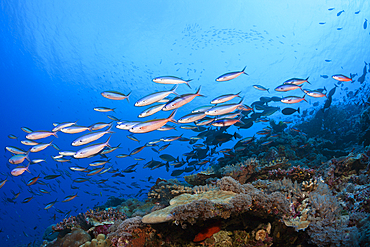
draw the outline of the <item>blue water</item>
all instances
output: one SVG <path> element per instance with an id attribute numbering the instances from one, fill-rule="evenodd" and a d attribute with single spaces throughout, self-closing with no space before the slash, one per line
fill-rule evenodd
<path id="1" fill-rule="evenodd" d="M 136 120 L 138 114 L 147 107 L 134 107 L 133 103 L 145 95 L 157 91 L 169 90 L 173 86 L 153 83 L 152 79 L 157 76 L 172 75 L 187 79 L 194 79 L 190 82 L 191 88 L 180 84 L 177 90 L 179 94 L 194 93 L 199 86 L 206 97 L 198 97 L 177 111 L 176 119 L 190 112 L 193 108 L 208 104 L 214 98 L 222 94 L 242 92 L 245 104 L 250 104 L 263 96 L 283 96 L 272 89 L 291 77 L 305 78 L 309 76 L 311 84 L 304 87 L 313 89 L 326 87 L 329 91 L 336 82 L 330 75 L 339 74 L 361 76 L 365 61 L 370 62 L 370 28 L 364 28 L 365 19 L 370 19 L 370 5 L 367 1 L 245 1 L 78 1 L 25 1 L 5 0 L 1 2 L 0 23 L 1 37 L 0 41 L 1 121 L 0 141 L 3 147 L 1 157 L 0 180 L 9 179 L 0 191 L 1 203 L 0 222 L 2 246 L 23 246 L 36 239 L 40 240 L 46 227 L 63 219 L 65 214 L 57 213 L 55 208 L 75 215 L 106 201 L 109 196 L 119 196 L 128 198 L 137 194 L 140 189 L 125 187 L 135 181 L 143 188 L 148 189 L 149 183 L 141 181 L 150 177 L 172 178 L 164 167 L 153 170 L 141 168 L 151 157 L 159 161 L 158 154 L 147 148 L 135 156 L 144 158 L 135 173 L 125 174 L 125 178 L 112 178 L 110 173 L 93 176 L 92 180 L 109 179 L 105 186 L 118 186 L 112 181 L 120 181 L 119 191 L 111 187 L 107 191 L 92 182 L 73 184 L 79 187 L 78 196 L 70 202 L 61 203 L 66 196 L 75 194 L 76 190 L 71 189 L 72 179 L 82 176 L 67 169 L 73 165 L 85 166 L 94 159 L 73 161 L 56 165 L 50 156 L 58 153 L 52 146 L 39 153 L 30 153 L 31 159 L 42 158 L 48 162 L 30 165 L 31 174 L 25 173 L 18 177 L 11 177 L 10 170 L 15 167 L 7 162 L 12 155 L 4 150 L 5 146 L 28 148 L 20 143 L 26 136 L 20 127 L 27 127 L 33 130 L 52 130 L 53 123 L 78 121 L 79 125 L 90 125 L 96 122 L 110 122 L 105 113 L 94 112 L 93 108 L 99 106 L 116 108 L 116 112 L 111 114 L 122 120 Z M 127 138 L 129 131 L 115 129 L 110 142 L 112 146 L 120 145 L 120 149 L 109 155 L 113 169 L 122 169 L 137 162 L 131 157 L 120 159 L 114 157 L 119 154 L 128 152 L 148 141 L 162 137 L 184 134 L 188 138 L 198 133 L 183 129 L 134 135 L 141 140 L 140 144 Z M 64 173 L 63 177 L 52 180 L 44 180 L 49 186 L 35 185 L 29 187 L 24 184 L 42 171 L 49 175 Z M 177 157 L 192 150 L 188 142 L 174 142 L 163 152 Z M 63 150 L 79 150 L 69 144 L 80 134 L 71 135 L 61 133 L 53 142 Z M 126 94 L 132 91 L 129 102 L 108 100 L 99 94 L 107 90 L 115 90 Z M 341 87 L 338 93 L 334 95 L 334 102 L 338 103 L 344 100 L 346 92 L 367 86 L 356 81 Z M 241 70 L 245 65 L 247 74 L 227 82 L 215 82 L 216 78 L 226 72 Z M 227 131 L 232 134 L 237 131 L 244 137 L 251 136 L 267 124 L 259 123 L 250 129 L 238 131 L 234 126 Z M 310 98 L 308 103 L 303 102 L 296 105 L 303 109 L 313 109 L 313 102 L 319 102 L 319 108 L 324 104 L 325 98 Z M 21 203 L 24 198 L 32 196 L 29 190 L 38 191 L 42 187 L 51 193 L 35 197 L 28 204 Z M 277 120 L 300 120 L 299 115 L 285 116 L 279 112 L 270 117 Z M 270 88 L 271 93 L 259 91 L 253 88 L 254 83 Z M 170 112 L 160 112 L 148 119 L 167 117 Z M 53 209 L 44 210 L 45 204 L 58 199 Z M 9 198 L 13 198 L 13 192 L 20 194 L 15 203 L 5 202 Z M 288 95 L 304 96 L 300 90 L 296 90 Z M 222 148 L 232 148 L 235 142 L 227 142 Z M 282 109 L 287 106 L 282 103 L 273 103 Z M 7 137 L 11 134 L 18 136 L 18 141 Z M 44 141 L 48 142 L 55 138 L 50 137 Z M 66 171 L 72 174 L 71 178 L 66 175 Z M 327 80 L 319 75 L 328 75 Z M 85 192 L 100 194 L 94 196 Z"/>

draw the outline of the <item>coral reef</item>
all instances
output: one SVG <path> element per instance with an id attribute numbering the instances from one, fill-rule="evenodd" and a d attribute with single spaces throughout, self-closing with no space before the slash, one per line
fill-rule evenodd
<path id="1" fill-rule="evenodd" d="M 43 246 L 46 247 L 78 247 L 91 240 L 91 236 L 86 232 L 81 229 L 74 229 L 73 231 L 67 234 L 63 237 L 61 238 L 59 237 L 53 241 L 49 243 L 44 242 Z"/>

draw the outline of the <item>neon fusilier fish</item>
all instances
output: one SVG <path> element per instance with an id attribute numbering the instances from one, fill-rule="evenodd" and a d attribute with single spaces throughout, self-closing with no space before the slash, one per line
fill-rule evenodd
<path id="1" fill-rule="evenodd" d="M 160 105 L 155 105 L 150 107 L 139 114 L 138 117 L 141 118 L 145 117 L 150 116 L 162 110 L 163 108 L 166 104 L 158 104 Z"/>
<path id="2" fill-rule="evenodd" d="M 304 90 L 304 91 L 308 96 L 316 98 L 327 97 L 326 94 L 323 93 L 316 90 Z"/>
<path id="3" fill-rule="evenodd" d="M 125 121 L 127 122 L 118 123 L 116 126 L 117 129 L 125 130 L 129 130 L 130 129 L 134 126 L 142 122 L 140 121 Z"/>
<path id="4" fill-rule="evenodd" d="M 99 112 L 114 112 L 115 108 L 101 107 L 94 107 L 93 110 Z"/>
<path id="5" fill-rule="evenodd" d="M 61 202 L 68 202 L 72 200 L 77 197 L 77 193 L 74 195 L 73 195 L 65 197 L 65 199 Z"/>
<path id="6" fill-rule="evenodd" d="M 305 82 L 309 83 L 310 84 L 309 80 L 308 82 L 309 77 L 305 78 L 307 79 L 293 78 L 289 79 L 284 82 L 283 84 L 289 84 L 300 85 L 304 83 Z"/>
<path id="7" fill-rule="evenodd" d="M 130 138 L 129 139 L 137 142 L 140 143 L 140 140 L 139 140 L 131 134 L 126 136 L 128 137 L 126 138 Z"/>
<path id="8" fill-rule="evenodd" d="M 29 150 L 24 154 L 18 154 L 13 156 L 9 159 L 9 163 L 12 164 L 19 164 L 21 163 L 26 159 L 31 162 L 31 161 L 28 156 L 30 152 L 30 150 Z"/>
<path id="9" fill-rule="evenodd" d="M 86 175 L 87 176 L 92 176 L 97 174 L 102 171 L 105 167 L 101 167 L 103 168 L 97 168 L 88 172 Z"/>
<path id="10" fill-rule="evenodd" d="M 62 128 L 60 131 L 64 133 L 70 134 L 74 134 L 83 132 L 87 130 L 91 131 L 91 129 L 92 128 L 83 126 L 79 126 L 73 125 L 75 126 L 65 127 L 67 128 Z"/>
<path id="11" fill-rule="evenodd" d="M 7 179 L 6 179 L 0 182 L 0 189 L 4 186 L 7 181 Z"/>
<path id="12" fill-rule="evenodd" d="M 161 138 L 160 140 L 164 142 L 170 142 L 178 140 L 184 135 L 182 134 L 179 136 L 172 136 Z"/>
<path id="13" fill-rule="evenodd" d="M 126 95 L 122 93 L 115 91 L 105 91 L 101 93 L 102 96 L 108 99 L 115 100 L 121 100 L 126 99 L 129 103 L 129 97 L 131 93 L 130 91 L 127 95 Z"/>
<path id="14" fill-rule="evenodd" d="M 75 122 L 68 122 L 60 123 L 52 129 L 52 132 L 57 132 L 62 129 L 76 124 L 77 122 L 77 121 Z M 25 137 L 28 139 L 30 138 Z"/>
<path id="15" fill-rule="evenodd" d="M 16 147 L 11 146 L 7 146 L 5 149 L 10 152 L 14 154 L 25 154 L 28 152 L 26 151 Z"/>
<path id="16" fill-rule="evenodd" d="M 52 142 L 44 144 L 43 143 L 39 144 L 38 144 L 34 146 L 30 149 L 30 152 L 39 152 L 45 149 L 51 145 L 52 145 Z"/>
<path id="17" fill-rule="evenodd" d="M 177 85 L 175 85 L 170 91 L 166 91 L 156 92 L 148 95 L 138 100 L 135 104 L 135 106 L 146 106 L 157 102 L 165 98 L 172 93 L 177 95 L 177 93 L 175 93 L 175 91 L 177 87 Z"/>
<path id="18" fill-rule="evenodd" d="M 32 178 L 28 181 L 26 185 L 29 186 L 30 186 L 36 183 L 39 178 L 40 178 L 40 174 L 36 177 Z"/>
<path id="19" fill-rule="evenodd" d="M 297 89 L 301 89 L 302 90 L 301 86 L 300 85 L 292 84 L 283 84 L 275 88 L 275 91 L 281 92 L 285 92 Z"/>
<path id="20" fill-rule="evenodd" d="M 73 151 L 60 151 L 59 154 L 65 156 L 72 156 L 77 152 Z"/>
<path id="21" fill-rule="evenodd" d="M 184 116 L 177 120 L 178 123 L 189 123 L 194 122 L 201 119 L 205 117 L 207 115 L 203 112 L 198 112 L 200 113 L 191 113 Z"/>
<path id="22" fill-rule="evenodd" d="M 305 94 L 303 97 L 291 96 L 285 97 L 280 100 L 282 101 L 280 102 L 289 104 L 298 103 L 304 100 L 304 101 L 308 102 L 307 101 L 305 98 Z"/>
<path id="23" fill-rule="evenodd" d="M 206 111 L 205 114 L 208 115 L 213 116 L 226 114 L 232 112 L 238 108 L 239 107 L 243 105 L 242 101 L 244 100 L 242 98 L 241 101 L 239 103 L 219 105 L 215 106 L 212 108 Z"/>
<path id="24" fill-rule="evenodd" d="M 353 81 L 352 80 L 352 78 L 346 76 L 341 74 L 335 74 L 337 75 L 333 75 L 332 78 L 338 81 L 345 82 Z"/>
<path id="25" fill-rule="evenodd" d="M 136 154 L 143 150 L 146 146 L 144 145 L 145 146 L 141 146 L 137 148 L 136 148 L 132 151 L 130 152 L 129 156 L 135 155 Z"/>
<path id="26" fill-rule="evenodd" d="M 241 117 L 237 118 L 239 119 L 232 119 L 228 118 L 216 120 L 211 123 L 212 126 L 218 127 L 222 127 L 229 126 L 233 125 L 238 122 L 242 122 L 241 119 Z"/>
<path id="27" fill-rule="evenodd" d="M 21 166 L 19 166 L 15 168 L 11 171 L 11 175 L 16 176 L 22 175 L 25 171 L 29 171 L 27 172 L 31 173 L 28 168 L 29 168 L 30 162 L 27 167 Z"/>
<path id="28" fill-rule="evenodd" d="M 35 131 L 31 133 L 27 135 L 26 134 L 26 139 L 32 140 L 36 140 L 45 138 L 54 135 L 52 136 L 58 137 L 56 133 L 57 132 L 45 131 Z"/>
<path id="29" fill-rule="evenodd" d="M 163 131 L 174 130 L 177 128 L 175 126 L 171 126 L 166 124 L 166 125 L 163 126 L 157 129 L 159 131 Z"/>
<path id="30" fill-rule="evenodd" d="M 135 125 L 129 129 L 130 132 L 135 133 L 145 133 L 156 130 L 171 121 L 176 123 L 174 119 L 174 114 L 175 116 L 176 111 L 173 111 L 169 117 L 164 119 L 156 119 L 143 122 L 136 125 Z"/>
<path id="31" fill-rule="evenodd" d="M 235 98 L 236 97 L 241 97 L 238 95 L 242 92 L 240 92 L 236 94 L 228 94 L 217 97 L 210 102 L 212 104 L 217 104 L 224 103 Z"/>
<path id="32" fill-rule="evenodd" d="M 244 74 L 248 75 L 245 71 L 246 67 L 247 66 L 245 66 L 242 71 L 230 72 L 223 74 L 215 79 L 215 80 L 219 82 L 228 81 L 236 78 L 242 74 Z"/>
<path id="33" fill-rule="evenodd" d="M 254 88 L 261 91 L 265 91 L 269 92 L 269 89 L 264 87 L 260 85 L 253 85 Z"/>
<path id="34" fill-rule="evenodd" d="M 8 138 L 12 139 L 16 139 L 18 138 L 14 135 L 10 134 L 9 136 L 8 134 Z"/>
<path id="35" fill-rule="evenodd" d="M 100 138 L 106 134 L 114 133 L 111 131 L 111 127 L 105 131 L 103 131 L 91 133 L 86 134 L 78 138 L 72 142 L 72 146 L 79 146 L 87 144 L 99 139 Z"/>
<path id="36" fill-rule="evenodd" d="M 25 127 L 21 127 L 21 130 L 27 133 L 32 133 L 33 131 L 29 128 Z"/>
<path id="37" fill-rule="evenodd" d="M 195 94 L 184 94 L 172 100 L 165 105 L 162 110 L 165 111 L 173 110 L 178 108 L 192 101 L 195 97 L 200 96 L 204 97 L 205 96 L 200 94 L 201 85 L 196 92 Z"/>
<path id="38" fill-rule="evenodd" d="M 75 155 L 72 157 L 80 159 L 81 158 L 86 158 L 94 155 L 98 153 L 104 149 L 106 146 L 110 147 L 109 145 L 109 141 L 111 137 L 111 135 L 105 143 L 93 144 L 84 148 L 81 149 L 77 151 Z"/>
<path id="39" fill-rule="evenodd" d="M 207 106 L 202 106 L 198 107 L 191 111 L 193 112 L 191 113 L 204 112 L 212 108 L 213 107 L 215 106 L 213 105 L 205 105 Z"/>
<path id="40" fill-rule="evenodd" d="M 30 140 L 22 140 L 21 143 L 25 145 L 30 146 L 38 145 L 40 143 Z"/>
<path id="41" fill-rule="evenodd" d="M 110 126 L 113 124 L 111 123 L 107 123 L 99 122 L 94 124 L 88 127 L 92 129 L 90 130 L 94 130 L 93 131 L 102 129 L 108 126 Z"/>
<path id="42" fill-rule="evenodd" d="M 44 209 L 46 210 L 49 209 L 54 206 L 54 204 L 58 201 L 56 200 L 54 201 L 49 203 L 45 205 Z"/>
<path id="43" fill-rule="evenodd" d="M 153 82 L 161 84 L 185 84 L 190 88 L 189 82 L 193 80 L 192 79 L 188 80 L 184 80 L 178 77 L 172 76 L 161 76 L 153 79 Z"/>

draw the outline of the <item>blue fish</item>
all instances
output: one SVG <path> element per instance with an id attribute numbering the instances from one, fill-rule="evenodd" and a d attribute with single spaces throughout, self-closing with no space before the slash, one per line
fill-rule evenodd
<path id="1" fill-rule="evenodd" d="M 325 62 L 331 62 L 331 60 L 325 60 Z"/>
<path id="2" fill-rule="evenodd" d="M 339 16 L 345 11 L 343 10 L 339 12 L 338 11 L 337 16 Z"/>
<path id="3" fill-rule="evenodd" d="M 363 28 L 366 29 L 367 27 L 367 19 L 365 19 L 365 21 L 363 25 Z"/>
<path id="4" fill-rule="evenodd" d="M 355 14 L 359 14 L 360 13 L 360 9 L 359 11 L 356 11 Z"/>

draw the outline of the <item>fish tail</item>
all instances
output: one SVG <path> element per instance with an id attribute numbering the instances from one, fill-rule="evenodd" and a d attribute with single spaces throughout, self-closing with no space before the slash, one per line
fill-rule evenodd
<path id="1" fill-rule="evenodd" d="M 242 72 L 247 75 L 248 75 L 245 71 L 245 70 L 247 66 L 245 66 L 241 72 Z"/>
<path id="2" fill-rule="evenodd" d="M 111 146 L 109 144 L 110 139 L 112 135 L 111 134 L 106 142 L 106 146 L 110 147 L 111 149 Z"/>
<path id="3" fill-rule="evenodd" d="M 131 96 L 132 91 L 131 91 L 127 94 L 126 99 L 128 102 L 129 103 L 130 103 L 129 98 L 130 94 Z"/>
<path id="4" fill-rule="evenodd" d="M 176 112 L 176 110 L 174 110 L 167 119 L 169 122 L 177 123 L 175 119 L 174 121 L 174 116 Z"/>
<path id="5" fill-rule="evenodd" d="M 308 81 L 309 77 L 309 75 L 305 80 L 308 82 L 306 83 L 312 84 Z"/>
<path id="6" fill-rule="evenodd" d="M 171 92 L 172 93 L 178 96 L 179 95 L 175 92 L 176 88 L 177 90 L 178 84 L 177 84 L 170 90 Z"/>
<path id="7" fill-rule="evenodd" d="M 300 107 L 298 107 L 297 111 L 300 115 Z"/>
<path id="8" fill-rule="evenodd" d="M 32 173 L 29 171 L 29 167 L 31 163 L 31 162 L 27 165 L 26 170 L 27 172 Z"/>
<path id="9" fill-rule="evenodd" d="M 56 132 L 55 132 L 53 134 L 57 139 L 58 137 Z"/>
<path id="10" fill-rule="evenodd" d="M 305 98 L 306 94 L 301 98 L 308 103 L 308 102 Z"/>
<path id="11" fill-rule="evenodd" d="M 29 156 L 29 154 L 31 150 L 30 148 L 26 153 L 25 159 L 26 158 L 30 163 L 31 161 L 28 156 Z"/>
<path id="12" fill-rule="evenodd" d="M 243 104 L 244 98 L 243 96 L 238 104 L 240 105 Z"/>
<path id="13" fill-rule="evenodd" d="M 185 82 L 187 86 L 191 89 L 191 87 L 189 83 L 189 82 L 193 80 L 194 79 L 188 79 L 190 80 L 186 80 L 186 82 Z"/>

